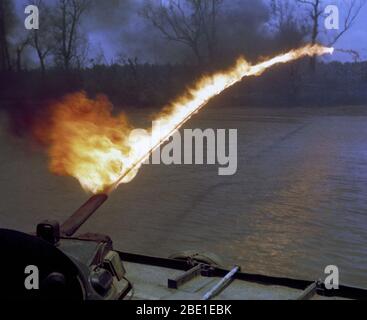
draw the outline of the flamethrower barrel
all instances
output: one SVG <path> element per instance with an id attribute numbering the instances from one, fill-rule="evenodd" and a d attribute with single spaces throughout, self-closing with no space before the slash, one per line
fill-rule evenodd
<path id="1" fill-rule="evenodd" d="M 67 236 L 71 236 L 75 234 L 75 233 L 92 215 L 108 198 L 108 195 L 104 194 L 99 194 L 92 197 L 83 205 L 70 217 L 62 224 L 61 228 L 62 234 Z"/>

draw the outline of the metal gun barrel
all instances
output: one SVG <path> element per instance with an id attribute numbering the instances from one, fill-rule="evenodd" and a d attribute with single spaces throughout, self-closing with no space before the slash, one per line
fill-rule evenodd
<path id="1" fill-rule="evenodd" d="M 108 198 L 108 194 L 97 194 L 92 197 L 84 204 L 70 217 L 62 224 L 61 229 L 62 234 L 67 236 L 71 236 L 75 234 L 75 233 L 86 221 Z"/>
<path id="2" fill-rule="evenodd" d="M 217 295 L 232 281 L 233 281 L 234 277 L 236 274 L 236 273 L 240 271 L 240 267 L 238 266 L 236 266 L 208 292 L 205 294 L 202 300 L 210 300 Z"/>

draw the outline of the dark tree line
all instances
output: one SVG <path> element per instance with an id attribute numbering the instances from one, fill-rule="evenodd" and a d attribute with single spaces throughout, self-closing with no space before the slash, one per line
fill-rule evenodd
<path id="1" fill-rule="evenodd" d="M 27 31 L 15 12 L 12 0 L 0 0 L 0 107 L 8 109 L 16 121 L 15 128 L 21 127 L 19 119 L 27 123 L 29 118 L 49 100 L 57 99 L 67 93 L 83 90 L 92 96 L 104 92 L 116 106 L 147 107 L 160 107 L 178 95 L 189 85 L 203 74 L 230 65 L 241 54 L 251 60 L 258 60 L 260 56 L 267 56 L 311 42 L 321 42 L 327 45 L 335 43 L 352 27 L 365 1 L 361 0 L 345 0 L 346 9 L 341 11 L 341 29 L 326 37 L 322 25 L 326 0 L 274 0 L 265 2 L 260 0 L 148 0 L 137 2 L 133 0 L 108 0 L 103 3 L 99 0 L 34 0 L 40 11 L 40 29 Z M 239 85 L 221 98 L 236 105 L 263 104 L 279 104 L 298 105 L 302 103 L 332 105 L 343 99 L 357 103 L 367 99 L 366 94 L 367 72 L 366 63 L 344 64 L 323 64 L 321 60 L 311 62 L 312 70 L 308 60 L 302 60 L 282 66 L 277 72 L 271 70 L 260 78 L 246 80 L 243 86 Z M 175 62 L 160 60 L 146 64 L 138 55 L 122 55 L 111 62 L 104 58 L 103 48 L 97 53 L 91 49 L 85 30 L 86 22 L 88 27 L 102 28 L 108 36 L 112 29 L 116 33 L 126 30 L 130 37 L 118 38 L 122 49 L 132 44 L 140 46 L 140 52 L 149 52 L 151 47 L 146 42 L 158 42 L 159 55 L 164 51 L 174 58 Z M 33 68 L 26 67 L 31 51 Z M 109 2 L 111 7 L 104 14 L 99 13 Z M 342 49 L 347 53 L 359 55 L 348 48 Z M 115 4 L 120 4 L 120 12 L 115 12 Z"/>
<path id="2" fill-rule="evenodd" d="M 342 1 L 342 14 L 341 29 L 330 37 L 324 37 L 322 26 L 327 0 L 272 0 L 267 4 L 263 1 L 243 0 L 239 1 L 219 0 L 146 0 L 126 10 L 136 10 L 128 15 L 141 18 L 148 28 L 154 28 L 158 35 L 172 45 L 177 44 L 190 52 L 193 59 L 187 59 L 185 62 L 202 66 L 215 66 L 226 60 L 232 61 L 239 54 L 256 57 L 261 52 L 269 55 L 272 51 L 283 50 L 299 45 L 303 42 L 322 42 L 327 45 L 333 45 L 352 27 L 366 0 L 354 0 Z M 43 74 L 48 67 L 55 66 L 66 70 L 83 68 L 91 61 L 102 60 L 91 57 L 88 38 L 81 27 L 84 19 L 88 19 L 88 13 L 90 9 L 104 10 L 96 0 L 56 0 L 52 2 L 44 0 L 35 0 L 34 4 L 40 8 L 40 29 L 27 31 L 18 26 L 23 26 L 23 21 L 19 21 L 14 11 L 14 4 L 12 0 L 0 0 L 0 67 L 2 71 L 16 70 L 22 71 L 25 51 L 32 49 L 38 60 L 39 67 Z M 115 5 L 122 1 L 128 2 L 132 0 L 108 0 L 105 5 Z M 123 21 L 114 28 L 128 28 Z M 126 57 L 124 61 L 136 61 L 138 57 Z M 314 70 L 316 60 L 312 58 L 312 66 Z M 139 35 L 136 35 L 136 42 L 145 40 L 139 40 Z M 121 47 L 127 45 L 121 39 Z M 100 56 L 104 56 L 101 48 Z"/>

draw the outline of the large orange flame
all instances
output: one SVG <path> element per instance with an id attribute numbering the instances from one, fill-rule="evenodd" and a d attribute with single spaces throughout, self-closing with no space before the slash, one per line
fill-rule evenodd
<path id="1" fill-rule="evenodd" d="M 285 63 L 306 56 L 312 56 L 333 53 L 333 49 L 317 45 L 312 46 L 308 45 L 301 48 L 272 58 L 255 65 L 251 65 L 241 57 L 234 66 L 225 72 L 220 72 L 203 78 L 194 85 L 190 90 L 166 107 L 163 112 L 157 115 L 155 121 L 160 121 L 159 135 L 148 135 L 144 134 L 131 136 L 132 128 L 123 115 L 116 117 L 112 116 L 111 111 L 112 106 L 105 97 L 99 96 L 94 100 L 88 99 L 84 93 L 69 95 L 52 107 L 51 124 L 46 126 L 41 124 L 36 126 L 36 135 L 49 145 L 50 167 L 52 172 L 61 175 L 69 175 L 78 179 L 84 189 L 93 193 L 113 191 L 119 184 L 128 182 L 132 180 L 143 163 L 149 158 L 150 154 L 162 144 L 207 103 L 211 99 L 247 76 L 257 76 L 276 64 Z"/>

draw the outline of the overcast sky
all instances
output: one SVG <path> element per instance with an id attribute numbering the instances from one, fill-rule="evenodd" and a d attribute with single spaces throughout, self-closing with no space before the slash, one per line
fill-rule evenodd
<path id="1" fill-rule="evenodd" d="M 360 53 L 363 60 L 367 60 L 367 4 L 362 9 L 354 25 L 351 30 L 340 39 L 334 47 L 339 48 L 352 49 L 357 51 Z M 336 54 L 335 57 L 343 60 L 349 58 L 344 54 Z M 341 12 L 342 15 L 345 12 Z"/>
<path id="2" fill-rule="evenodd" d="M 160 54 L 164 56 L 165 52 L 160 52 L 159 47 L 160 43 L 156 41 L 150 41 L 146 28 L 139 22 L 138 5 L 141 0 L 111 0 L 99 1 L 93 0 L 97 2 L 97 7 L 85 17 L 84 24 L 84 30 L 87 32 L 93 53 L 103 49 L 107 62 L 121 53 L 127 56 L 138 56 L 143 60 L 150 58 L 153 60 L 159 59 Z M 341 38 L 335 46 L 337 48 L 357 50 L 363 60 L 367 60 L 367 4 L 362 10 L 352 29 Z M 15 0 L 17 13 L 19 17 L 24 17 L 24 9 L 27 4 L 32 4 L 32 0 Z M 352 59 L 349 55 L 341 53 L 336 53 L 333 58 L 342 61 L 347 61 Z M 327 2 L 332 4 L 340 1 L 327 0 Z M 139 41 L 145 44 L 144 50 L 142 50 Z M 345 13 L 341 6 L 341 20 Z M 42 20 L 42 12 L 40 12 L 40 17 Z M 56 0 L 48 0 L 48 2 L 52 2 Z M 129 32 L 124 31 L 127 27 Z M 107 7 L 106 3 L 110 4 Z"/>

